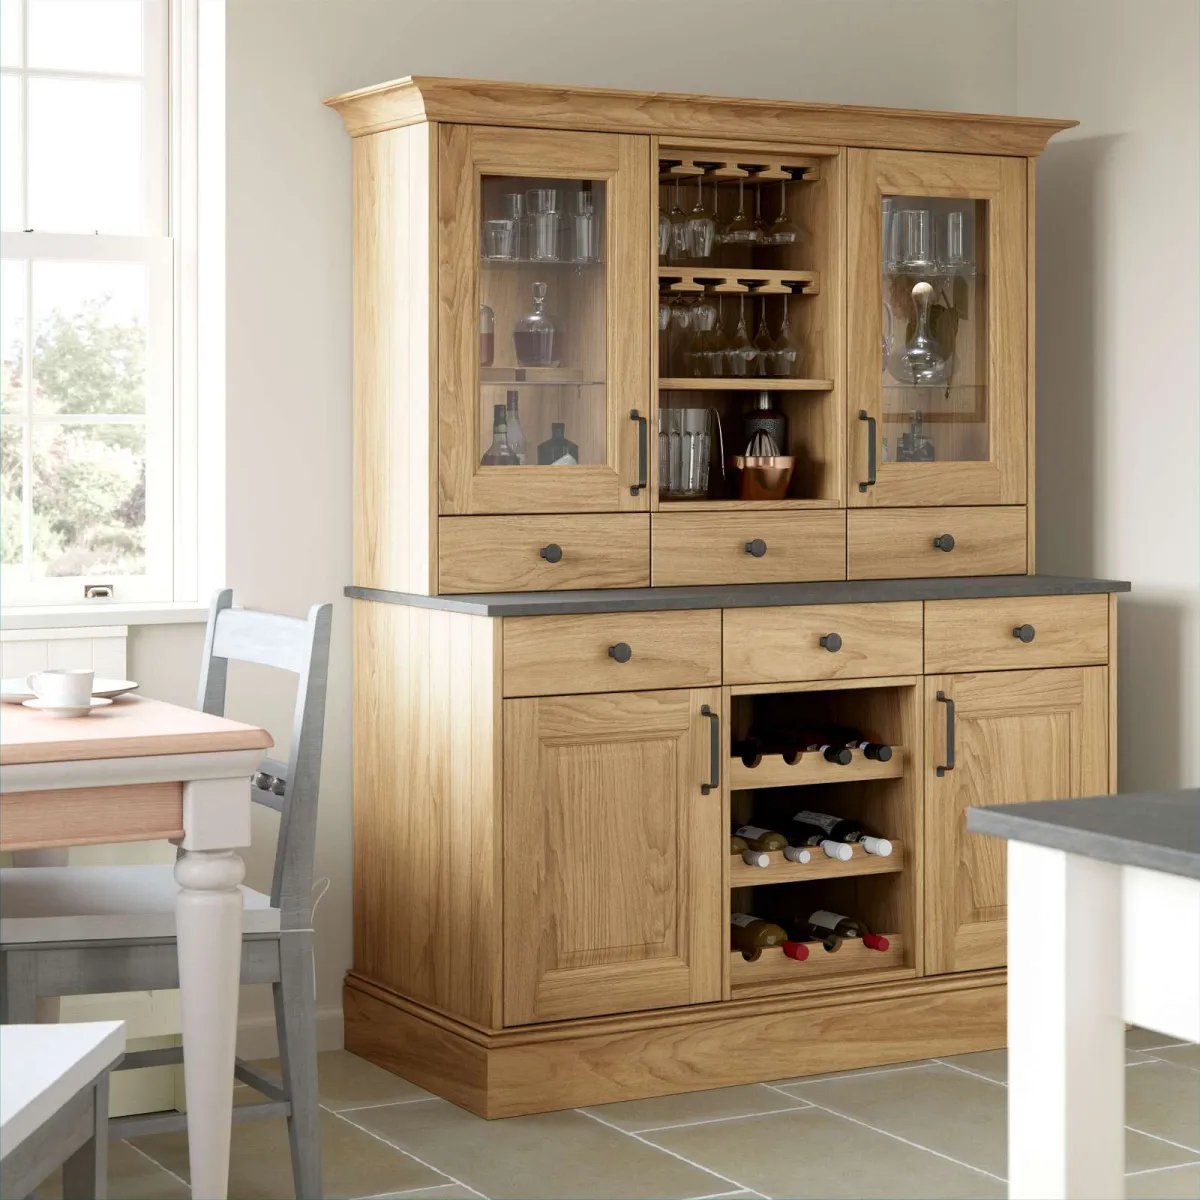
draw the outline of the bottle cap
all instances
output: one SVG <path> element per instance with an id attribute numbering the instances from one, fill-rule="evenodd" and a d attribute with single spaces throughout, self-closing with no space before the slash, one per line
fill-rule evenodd
<path id="1" fill-rule="evenodd" d="M 893 755 L 892 747 L 888 745 L 880 745 L 876 753 L 877 761 L 884 762 L 890 761 Z"/>
<path id="2" fill-rule="evenodd" d="M 506 407 L 509 409 L 517 409 L 519 398 L 519 392 L 515 389 L 510 389 L 506 391 Z"/>
<path id="3" fill-rule="evenodd" d="M 809 948 L 805 943 L 792 941 L 784 941 L 782 947 L 784 955 L 798 961 L 805 961 L 809 956 Z"/>
<path id="4" fill-rule="evenodd" d="M 846 843 L 835 842 L 827 840 L 822 843 L 822 848 L 827 856 L 839 861 L 849 861 L 853 856 L 853 851 L 851 846 Z"/>
<path id="5" fill-rule="evenodd" d="M 552 437 L 560 438 L 564 436 L 565 423 L 557 422 L 552 422 Z"/>
<path id="6" fill-rule="evenodd" d="M 843 747 L 837 751 L 836 760 L 840 765 L 849 765 L 853 758 L 851 751 L 847 748 Z"/>
<path id="7" fill-rule="evenodd" d="M 809 849 L 805 847 L 797 847 L 789 846 L 784 848 L 783 853 L 785 859 L 789 861 L 803 864 L 808 863 L 811 859 L 811 853 Z"/>
<path id="8" fill-rule="evenodd" d="M 876 856 L 885 857 L 890 856 L 893 851 L 893 845 L 888 839 L 866 836 L 861 839 L 861 844 L 866 853 Z"/>
<path id="9" fill-rule="evenodd" d="M 507 410 L 506 404 L 496 404 L 493 406 L 494 424 L 502 424 L 506 422 Z"/>
<path id="10" fill-rule="evenodd" d="M 882 935 L 866 933 L 862 938 L 863 945 L 870 949 L 880 951 L 885 951 L 889 949 L 890 943 L 887 937 Z"/>
<path id="11" fill-rule="evenodd" d="M 761 868 L 765 868 L 769 866 L 770 859 L 767 853 L 748 849 L 741 854 L 744 862 L 751 866 Z"/>

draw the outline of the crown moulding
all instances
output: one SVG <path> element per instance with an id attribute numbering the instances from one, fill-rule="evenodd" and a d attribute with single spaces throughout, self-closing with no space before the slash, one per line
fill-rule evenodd
<path id="1" fill-rule="evenodd" d="M 356 137 L 423 122 L 439 122 L 653 135 L 669 138 L 719 138 L 791 144 L 873 147 L 942 152 L 1037 156 L 1054 134 L 1079 124 L 1069 120 L 898 109 L 654 92 L 646 92 L 416 76 L 404 78 L 331 97 L 324 102 L 339 112 L 350 135 Z"/>

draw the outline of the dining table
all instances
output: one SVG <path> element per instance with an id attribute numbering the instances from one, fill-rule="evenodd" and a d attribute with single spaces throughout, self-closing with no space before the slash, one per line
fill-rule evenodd
<path id="1" fill-rule="evenodd" d="M 227 1196 L 242 937 L 244 865 L 238 850 L 251 844 L 251 780 L 273 738 L 262 728 L 144 697 L 123 696 L 85 716 L 57 718 L 14 703 L 0 706 L 0 851 L 36 850 L 86 845 L 171 840 L 180 848 L 173 872 L 179 888 L 175 906 L 191 1189 L 194 1197 Z"/>

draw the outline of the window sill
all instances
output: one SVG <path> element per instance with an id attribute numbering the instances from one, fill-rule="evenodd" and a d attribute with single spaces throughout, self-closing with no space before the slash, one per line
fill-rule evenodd
<path id="1" fill-rule="evenodd" d="M 194 602 L 127 604 L 96 601 L 82 605 L 7 607 L 0 609 L 0 628 L 11 630 L 53 628 L 98 627 L 112 625 L 125 625 L 188 623 L 206 623 L 210 604 Z"/>

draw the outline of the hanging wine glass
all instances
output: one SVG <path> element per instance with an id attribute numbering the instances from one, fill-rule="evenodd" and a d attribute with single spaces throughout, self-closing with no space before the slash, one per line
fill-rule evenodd
<path id="1" fill-rule="evenodd" d="M 692 336 L 689 357 L 691 368 L 691 375 L 695 377 L 705 377 L 719 374 L 719 366 L 714 366 L 714 332 L 717 326 L 718 316 L 716 307 L 706 295 L 700 295 L 690 310 Z"/>
<path id="2" fill-rule="evenodd" d="M 702 188 L 703 180 L 702 176 L 697 176 L 697 199 L 687 219 L 687 236 L 690 255 L 693 260 L 700 262 L 708 262 L 711 258 L 716 229 L 713 217 L 705 208 Z"/>
<path id="3" fill-rule="evenodd" d="M 674 181 L 674 189 L 673 204 L 669 214 L 671 229 L 670 259 L 674 263 L 686 261 L 689 257 L 689 245 L 687 231 L 687 216 L 680 204 L 680 180 L 677 176 Z"/>
<path id="4" fill-rule="evenodd" d="M 690 298 L 675 293 L 670 300 L 670 338 L 671 342 L 669 367 L 671 377 L 687 376 L 692 337 Z"/>
<path id="5" fill-rule="evenodd" d="M 672 237 L 672 220 L 667 210 L 660 208 L 658 214 L 657 248 L 660 264 L 666 264 L 669 259 Z"/>
<path id="6" fill-rule="evenodd" d="M 744 199 L 744 178 L 738 177 L 738 200 L 736 212 L 723 232 L 723 241 L 728 244 L 756 244 L 760 239 L 760 233 L 751 217 L 747 214 Z"/>
<path id="7" fill-rule="evenodd" d="M 760 319 L 753 341 L 756 352 L 755 364 L 757 368 L 757 374 L 765 376 L 774 374 L 775 343 L 771 336 L 767 323 L 766 312 L 766 300 L 765 296 L 761 298 Z"/>
<path id="8" fill-rule="evenodd" d="M 783 317 L 779 333 L 775 340 L 775 346 L 772 362 L 772 374 L 781 377 L 795 377 L 799 375 L 802 367 L 801 346 L 792 336 L 789 319 L 789 294 L 783 296 Z"/>
<path id="9" fill-rule="evenodd" d="M 768 235 L 770 224 L 762 214 L 762 186 L 756 186 L 754 190 L 755 194 L 755 217 L 754 224 L 759 234 L 759 241 L 764 244 L 769 244 L 770 240 Z"/>
<path id="10" fill-rule="evenodd" d="M 658 350 L 659 364 L 658 371 L 661 378 L 669 375 L 670 359 L 670 332 L 671 310 L 667 296 L 660 296 L 658 310 Z"/>
<path id="11" fill-rule="evenodd" d="M 722 322 L 720 298 L 715 303 L 706 297 L 705 301 L 715 314 L 713 326 L 707 337 L 707 358 L 708 374 L 716 378 L 727 374 L 725 354 L 728 344 L 727 332 Z"/>
<path id="12" fill-rule="evenodd" d="M 778 246 L 794 244 L 801 240 L 802 232 L 799 227 L 789 216 L 787 210 L 787 193 L 786 180 L 780 183 L 780 210 L 764 238 L 767 243 Z"/>
<path id="13" fill-rule="evenodd" d="M 755 373 L 757 352 L 748 332 L 745 313 L 745 298 L 744 294 L 739 297 L 739 308 L 737 325 L 730 337 L 724 356 L 730 375 L 744 377 Z"/>

